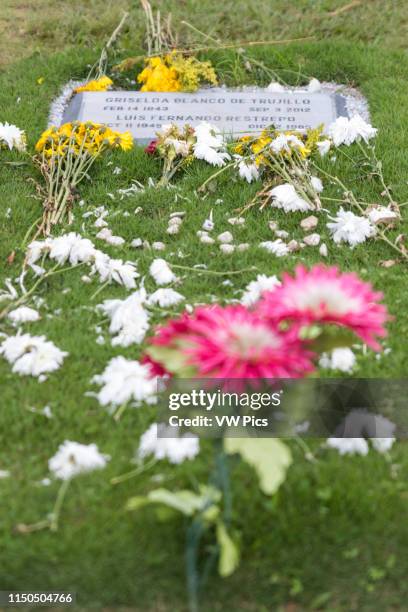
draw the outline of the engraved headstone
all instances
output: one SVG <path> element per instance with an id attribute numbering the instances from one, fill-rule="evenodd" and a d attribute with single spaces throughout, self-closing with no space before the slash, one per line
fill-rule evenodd
<path id="1" fill-rule="evenodd" d="M 340 116 L 348 116 L 345 97 L 335 93 L 313 93 L 289 90 L 279 93 L 269 92 L 265 90 L 245 91 L 207 89 L 192 93 L 169 93 L 118 91 L 98 92 L 85 92 L 74 95 L 63 115 L 62 122 L 77 120 L 103 123 L 118 131 L 130 131 L 139 142 L 146 142 L 151 140 L 164 124 L 174 123 L 180 126 L 187 124 L 195 126 L 204 120 L 216 126 L 228 137 L 238 137 L 244 134 L 258 134 L 266 127 L 272 125 L 283 130 L 300 130 L 316 127 L 321 124 L 328 125 Z"/>

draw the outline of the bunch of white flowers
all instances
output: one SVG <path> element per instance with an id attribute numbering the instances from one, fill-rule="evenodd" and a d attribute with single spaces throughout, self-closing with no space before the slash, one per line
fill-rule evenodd
<path id="1" fill-rule="evenodd" d="M 136 285 L 135 280 L 139 275 L 136 270 L 136 264 L 132 262 L 124 262 L 120 259 L 113 259 L 95 247 L 90 239 L 83 238 L 74 231 L 55 238 L 49 237 L 44 240 L 33 241 L 28 247 L 26 261 L 36 274 L 45 274 L 45 269 L 35 263 L 45 255 L 60 265 L 68 263 L 73 266 L 84 263 L 92 266 L 91 270 L 93 274 L 98 273 L 100 282 L 115 282 L 132 290 Z"/>

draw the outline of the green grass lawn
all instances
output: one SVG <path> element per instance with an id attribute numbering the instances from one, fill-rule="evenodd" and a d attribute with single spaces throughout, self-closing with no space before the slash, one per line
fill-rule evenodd
<path id="1" fill-rule="evenodd" d="M 183 39 L 197 39 L 196 33 L 180 22 L 186 20 L 204 32 L 225 42 L 240 40 L 278 40 L 302 36 L 315 36 L 317 40 L 339 38 L 344 40 L 378 44 L 407 49 L 408 5 L 404 0 L 361 0 L 347 10 L 340 10 L 351 3 L 346 0 L 262 0 L 255 2 L 244 0 L 227 0 L 221 4 L 215 0 L 161 0 L 151 4 L 160 9 L 163 15 L 171 12 L 176 30 L 181 31 Z M 93 48 L 109 37 L 119 21 L 124 10 L 130 11 L 129 32 L 122 41 L 124 47 L 134 47 L 142 42 L 144 30 L 144 22 L 139 0 L 25 0 L 2 0 L 0 11 L 0 68 L 38 51 L 42 52 L 59 51 L 76 46 Z"/>
<path id="2" fill-rule="evenodd" d="M 128 410 L 117 424 L 86 392 L 96 389 L 89 382 L 115 354 L 137 359 L 141 348 L 118 349 L 96 343 L 95 325 L 102 325 L 107 338 L 107 325 L 93 308 L 105 298 L 126 296 L 123 288 L 110 286 L 91 301 L 98 284 L 84 285 L 81 269 L 51 278 L 37 294 L 45 298 L 41 322 L 26 325 L 31 334 L 44 334 L 69 353 L 62 368 L 43 383 L 12 375 L 7 362 L 0 360 L 1 400 L 0 418 L 1 434 L 0 469 L 9 469 L 13 477 L 0 481 L 0 493 L 4 501 L 0 518 L 1 590 L 76 590 L 81 607 L 166 611 L 185 610 L 184 579 L 184 525 L 181 519 L 159 525 L 148 509 L 134 515 L 123 512 L 127 498 L 153 489 L 152 473 L 113 487 L 109 479 L 128 470 L 141 433 L 153 418 L 149 410 Z M 365 458 L 341 458 L 333 451 L 319 450 L 317 464 L 307 462 L 298 446 L 293 447 L 295 462 L 278 494 L 270 499 L 253 490 L 253 473 L 245 465 L 234 468 L 234 524 L 243 530 L 243 560 L 237 573 L 225 581 L 213 576 L 203 604 L 204 611 L 303 609 L 356 610 L 404 610 L 408 590 L 406 583 L 408 531 L 406 520 L 408 455 L 402 442 L 392 449 L 392 463 L 375 453 Z M 231 228 L 226 219 L 255 192 L 256 186 L 243 184 L 226 175 L 218 180 L 216 191 L 201 200 L 194 191 L 211 172 L 208 166 L 195 163 L 170 191 L 150 189 L 122 200 L 107 197 L 136 179 L 146 184 L 148 177 L 159 177 L 160 165 L 137 148 L 129 154 L 115 154 L 109 167 L 103 160 L 94 171 L 91 182 L 80 187 L 85 206 L 77 209 L 73 229 L 93 239 L 96 231 L 81 213 L 103 204 L 110 208 L 109 227 L 127 240 L 124 247 L 111 247 L 97 241 L 98 247 L 116 257 L 137 261 L 140 274 L 146 274 L 154 253 L 128 247 L 133 237 L 166 242 L 165 260 L 188 266 L 203 262 L 210 270 L 225 271 L 255 266 L 260 273 L 278 274 L 302 261 L 309 265 L 321 260 L 315 248 L 279 260 L 257 248 L 256 243 L 273 238 L 267 222 L 274 218 L 295 237 L 300 237 L 299 215 L 286 216 L 277 210 L 248 212 L 246 228 Z M 390 52 L 351 43 L 323 42 L 260 50 L 255 55 L 289 81 L 293 70 L 324 79 L 357 85 L 368 98 L 374 126 L 379 127 L 378 150 L 397 201 L 408 201 L 408 154 L 405 131 L 408 120 L 408 60 L 402 52 Z M 0 78 L 0 118 L 26 129 L 31 148 L 45 125 L 50 102 L 69 78 L 84 77 L 96 53 L 80 49 L 51 57 L 36 56 L 11 66 Z M 400 378 L 406 376 L 407 297 L 404 266 L 383 269 L 378 263 L 394 255 L 383 243 L 369 242 L 353 250 L 333 246 L 320 220 L 319 229 L 330 248 L 327 262 L 358 273 L 383 291 L 393 319 L 386 344 L 392 352 L 378 360 L 373 354 L 359 355 L 357 376 Z M 47 475 L 47 461 L 64 439 L 98 443 L 99 448 L 113 457 L 106 470 L 74 480 L 64 508 L 59 533 L 43 532 L 25 536 L 14 533 L 15 524 L 39 521 L 52 508 L 57 486 L 41 487 L 38 482 Z M 3 263 L 11 251 L 18 250 L 13 264 L 4 264 L 4 277 L 17 275 L 23 259 L 19 246 L 28 228 L 41 213 L 30 178 L 37 177 L 30 164 L 15 166 L 3 162 L 22 160 L 17 154 L 2 153 L 0 164 L 0 258 Z M 232 286 L 223 286 L 219 276 L 181 272 L 180 292 L 192 303 L 235 298 L 257 272 L 231 276 Z M 252 243 L 249 251 L 224 257 L 216 248 L 198 243 L 195 233 L 213 208 L 217 234 L 230 229 L 238 241 Z M 169 489 L 189 486 L 192 479 L 205 479 L 213 458 L 206 443 L 198 460 L 175 469 L 163 463 L 158 471 Z M 378 201 L 380 189 L 372 181 L 356 182 L 357 172 L 352 162 L 335 168 L 367 200 Z M 234 55 L 211 55 L 228 83 L 232 84 L 243 75 L 234 69 Z M 168 215 L 177 209 L 188 212 L 179 235 L 171 237 L 166 234 Z M 49 420 L 28 410 L 50 405 L 55 416 Z M 146 276 L 146 289 L 155 290 L 153 280 Z M 328 186 L 326 194 L 336 196 L 335 187 Z M 117 165 L 123 169 L 118 176 L 111 171 Z M 13 331 L 5 324 L 2 331 Z"/>

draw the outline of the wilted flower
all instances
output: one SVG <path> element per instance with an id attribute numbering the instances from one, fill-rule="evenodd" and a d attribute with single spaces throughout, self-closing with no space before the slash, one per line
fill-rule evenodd
<path id="1" fill-rule="evenodd" d="M 13 310 L 8 313 L 8 318 L 15 324 L 19 324 L 27 322 L 34 322 L 39 320 L 40 316 L 37 310 L 26 306 L 21 306 Z"/>
<path id="2" fill-rule="evenodd" d="M 281 283 L 275 275 L 269 276 L 262 274 L 258 274 L 256 280 L 250 282 L 245 289 L 242 297 L 241 302 L 244 306 L 248 307 L 252 306 L 259 300 L 261 296 L 264 291 L 273 291 L 275 287 L 279 286 Z"/>
<path id="3" fill-rule="evenodd" d="M 377 129 L 373 127 L 362 119 L 362 117 L 358 115 L 354 115 L 351 119 L 344 117 L 339 117 L 328 127 L 328 134 L 336 147 L 344 144 L 348 146 L 357 141 L 362 140 L 366 143 L 377 134 Z"/>
<path id="4" fill-rule="evenodd" d="M 5 339 L 0 346 L 0 354 L 13 366 L 12 371 L 17 374 L 38 377 L 42 374 L 57 370 L 61 365 L 68 353 L 61 350 L 43 336 L 32 336 L 29 334 L 21 334 L 23 335 L 10 336 Z"/>
<path id="5" fill-rule="evenodd" d="M 7 146 L 11 150 L 14 148 L 21 152 L 26 151 L 26 139 L 25 132 L 16 126 L 7 122 L 3 123 L 0 123 L 0 146 Z"/>
<path id="6" fill-rule="evenodd" d="M 78 475 L 91 472 L 105 467 L 110 459 L 110 456 L 100 453 L 96 444 L 92 444 L 86 445 L 66 440 L 63 444 L 60 445 L 56 454 L 48 462 L 49 469 L 57 479 L 68 480 Z"/>
<path id="7" fill-rule="evenodd" d="M 277 257 L 282 257 L 287 256 L 289 252 L 288 245 L 280 239 L 273 241 L 265 241 L 260 243 L 259 246 Z"/>
<path id="8" fill-rule="evenodd" d="M 140 344 L 144 339 L 145 335 L 149 328 L 149 313 L 145 310 L 144 305 L 146 298 L 146 293 L 143 288 L 123 300 L 117 299 L 106 300 L 97 307 L 110 318 L 110 325 L 109 330 L 110 334 L 115 336 L 112 340 L 112 346 L 121 346 L 126 347 L 132 344 Z"/>
<path id="9" fill-rule="evenodd" d="M 353 247 L 366 241 L 366 239 L 375 235 L 375 229 L 367 218 L 358 216 L 351 211 L 346 211 L 341 207 L 336 216 L 337 217 L 330 217 L 333 221 L 326 224 L 331 233 L 335 243 L 345 242 L 349 244 Z"/>
<path id="10" fill-rule="evenodd" d="M 101 390 L 97 393 L 97 399 L 102 406 L 120 406 L 132 401 L 136 406 L 140 406 L 143 402 L 152 403 L 156 402 L 157 384 L 156 378 L 152 374 L 152 370 L 148 364 L 143 364 L 135 360 L 129 360 L 120 356 L 111 359 L 104 371 L 101 375 L 95 375 L 91 381 L 101 386 Z"/>
<path id="11" fill-rule="evenodd" d="M 149 270 L 151 275 L 157 284 L 160 285 L 168 284 L 176 280 L 176 277 L 167 263 L 164 259 L 158 258 L 151 263 Z"/>
<path id="12" fill-rule="evenodd" d="M 173 464 L 179 464 L 188 459 L 193 459 L 199 452 L 199 438 L 195 435 L 188 433 L 181 435 L 177 427 L 167 427 L 163 424 L 154 423 L 141 435 L 138 453 L 138 457 L 142 459 L 152 454 L 158 460 L 166 459 Z M 157 436 L 160 432 L 160 437 Z"/>
<path id="13" fill-rule="evenodd" d="M 271 205 L 277 208 L 282 208 L 285 212 L 306 211 L 313 208 L 311 204 L 298 195 L 293 185 L 286 183 L 288 184 L 279 185 L 273 188 L 270 192 L 270 196 L 272 197 L 272 201 Z"/>
<path id="14" fill-rule="evenodd" d="M 159 288 L 154 293 L 149 296 L 148 301 L 148 305 L 156 305 L 156 304 L 162 308 L 167 308 L 171 306 L 176 305 L 185 300 L 184 296 L 174 290 L 170 288 Z"/>

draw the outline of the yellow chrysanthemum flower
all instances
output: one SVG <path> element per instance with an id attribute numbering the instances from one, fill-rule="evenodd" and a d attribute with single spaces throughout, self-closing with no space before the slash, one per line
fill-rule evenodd
<path id="1" fill-rule="evenodd" d="M 89 82 L 81 86 L 77 87 L 74 91 L 76 93 L 94 91 L 106 91 L 113 85 L 113 81 L 107 76 L 103 76 L 98 79 L 89 81 Z"/>
<path id="2" fill-rule="evenodd" d="M 137 80 L 139 83 L 143 83 L 141 91 L 173 92 L 180 91 L 181 86 L 177 78 L 177 74 L 175 68 L 169 68 L 163 60 L 159 57 L 154 57 L 146 60 L 146 68 L 138 75 Z"/>
<path id="3" fill-rule="evenodd" d="M 169 92 L 184 91 L 188 92 L 197 90 L 202 82 L 207 82 L 215 86 L 218 82 L 214 69 L 209 61 L 202 62 L 193 57 L 185 57 L 180 52 L 174 51 L 162 57 L 158 56 L 147 59 L 145 68 L 137 77 L 138 82 L 142 84 L 141 91 L 156 91 Z"/>

